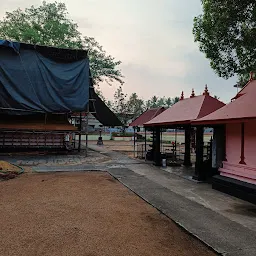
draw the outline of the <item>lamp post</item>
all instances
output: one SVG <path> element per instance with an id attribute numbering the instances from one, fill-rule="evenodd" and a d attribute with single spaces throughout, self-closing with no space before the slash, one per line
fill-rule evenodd
<path id="1" fill-rule="evenodd" d="M 100 129 L 99 132 L 100 134 L 98 138 L 97 145 L 103 145 L 102 133 L 102 129 Z"/>

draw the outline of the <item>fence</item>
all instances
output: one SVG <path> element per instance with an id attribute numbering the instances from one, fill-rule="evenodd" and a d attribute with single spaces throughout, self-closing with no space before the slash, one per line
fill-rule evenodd
<path id="1" fill-rule="evenodd" d="M 176 143 L 171 144 L 163 143 L 161 145 L 161 153 L 166 155 L 167 158 L 174 161 L 184 161 L 185 148 L 185 144 L 183 143 Z M 145 159 L 147 151 L 151 149 L 150 144 L 146 144 L 146 151 L 145 150 L 145 143 L 140 143 L 142 144 L 137 143 L 137 149 L 136 153 L 137 158 L 141 159 Z M 211 155 L 211 142 L 205 142 L 204 145 L 204 149 L 203 153 L 204 157 L 204 161 L 210 159 Z M 196 159 L 196 153 L 195 149 L 191 147 L 191 161 L 194 163 Z"/>
<path id="2" fill-rule="evenodd" d="M 11 149 L 20 148 L 58 148 L 73 149 L 75 146 L 75 141 L 74 137 L 71 133 L 67 132 L 43 131 L 0 131 L 0 148 L 2 149 L 7 148 Z"/>

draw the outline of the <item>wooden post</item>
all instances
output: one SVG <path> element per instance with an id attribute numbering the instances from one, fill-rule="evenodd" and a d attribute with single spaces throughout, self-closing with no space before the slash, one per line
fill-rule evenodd
<path id="1" fill-rule="evenodd" d="M 203 138 L 204 130 L 202 126 L 198 126 L 196 129 L 196 157 L 195 170 L 195 174 L 193 177 L 193 179 L 200 181 L 204 180 L 204 176 L 203 163 L 204 143 Z"/>
<path id="2" fill-rule="evenodd" d="M 191 159 L 191 127 L 189 126 L 185 128 L 185 148 L 184 161 L 183 165 L 186 166 L 192 166 Z"/>

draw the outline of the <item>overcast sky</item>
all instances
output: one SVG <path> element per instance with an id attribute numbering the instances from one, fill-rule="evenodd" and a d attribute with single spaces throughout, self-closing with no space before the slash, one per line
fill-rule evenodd
<path id="1" fill-rule="evenodd" d="M 80 31 L 85 35 L 94 37 L 104 47 L 106 51 L 117 59 L 122 61 L 121 68 L 125 77 L 124 91 L 129 94 L 135 92 L 146 100 L 154 95 L 170 97 L 180 96 L 181 91 L 183 90 L 186 98 L 190 96 L 193 87 L 197 96 L 203 92 L 206 83 L 211 94 L 219 96 L 222 101 L 229 102 L 234 95 L 236 91 L 233 86 L 237 80 L 234 78 L 227 80 L 220 78 L 211 70 L 209 62 L 199 50 L 193 39 L 192 29 L 194 17 L 201 13 L 201 9 L 200 0 L 79 0 L 62 0 L 67 6 L 71 18 L 78 23 Z M 32 5 L 38 5 L 42 1 L 36 0 L 9 0 L 0 2 L 0 16 L 3 17 L 5 11 L 10 11 L 19 7 L 23 9 Z M 102 83 L 101 88 L 104 94 L 108 98 L 112 98 L 116 87 L 111 87 Z"/>

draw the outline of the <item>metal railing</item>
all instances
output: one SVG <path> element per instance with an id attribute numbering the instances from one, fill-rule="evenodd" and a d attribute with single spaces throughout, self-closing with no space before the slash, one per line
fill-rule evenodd
<path id="1" fill-rule="evenodd" d="M 176 143 L 170 144 L 166 143 L 162 143 L 161 146 L 161 153 L 165 155 L 167 159 L 171 160 L 172 161 L 184 161 L 185 148 L 185 144 L 183 143 Z M 137 143 L 136 150 L 136 157 L 140 159 L 145 159 L 146 155 L 146 154 L 152 147 L 149 146 L 153 143 L 146 143 L 146 146 L 145 145 L 145 143 Z M 203 152 L 204 160 L 209 160 L 211 156 L 211 142 L 205 142 L 204 144 L 204 148 Z M 196 153 L 195 149 L 191 147 L 191 162 L 195 162 L 196 157 Z M 145 151 L 145 146 L 146 148 L 146 150 Z"/>

